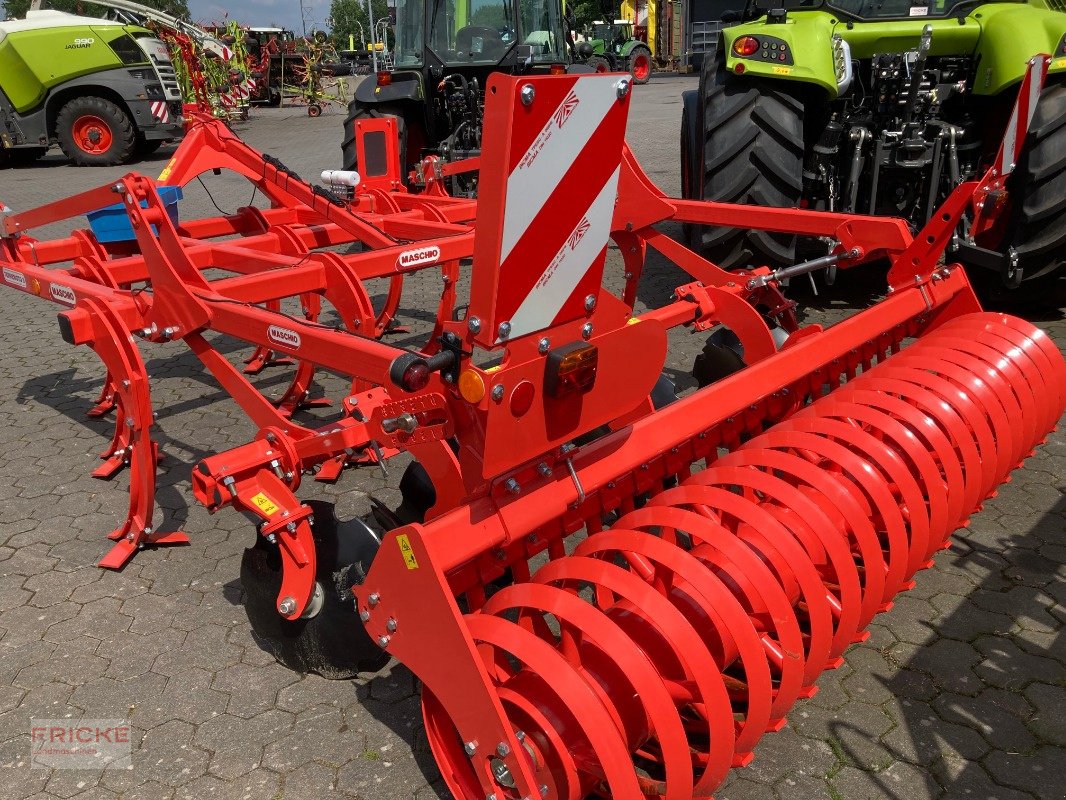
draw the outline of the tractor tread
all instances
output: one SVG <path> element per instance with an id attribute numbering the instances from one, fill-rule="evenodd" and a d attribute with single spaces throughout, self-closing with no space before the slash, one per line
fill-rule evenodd
<path id="1" fill-rule="evenodd" d="M 1031 128 L 1017 168 L 1011 178 L 1012 190 L 1024 199 L 1016 205 L 1012 223 L 1012 240 L 1027 279 L 1050 275 L 1062 267 L 1066 253 L 1066 84 L 1056 83 L 1045 87 L 1038 104 Z"/>
<path id="2" fill-rule="evenodd" d="M 719 67 L 703 83 L 704 145 L 703 199 L 775 207 L 796 207 L 802 194 L 802 163 L 804 151 L 802 100 L 765 82 L 740 80 Z M 703 227 L 696 241 L 704 256 L 729 269 L 768 265 L 774 268 L 794 261 L 795 237 L 787 234 L 719 227 Z"/>

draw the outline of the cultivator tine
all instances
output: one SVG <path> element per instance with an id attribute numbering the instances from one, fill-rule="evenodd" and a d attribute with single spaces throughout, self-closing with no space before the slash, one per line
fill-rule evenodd
<path id="1" fill-rule="evenodd" d="M 942 263 L 943 249 L 982 183 L 961 185 L 917 238 L 901 219 L 672 200 L 657 190 L 623 144 L 630 83 L 613 75 L 494 76 L 487 85 L 485 120 L 493 128 L 479 162 L 480 201 L 449 199 L 441 181 L 458 167 L 427 159 L 414 170 L 426 192 L 401 187 L 393 120 L 363 126 L 360 154 L 375 146 L 383 170 L 357 182 L 350 202 L 305 183 L 275 159 L 258 155 L 217 123 L 201 121 L 163 174 L 182 185 L 205 169 L 228 168 L 248 177 L 272 199 L 272 208 L 175 223 L 158 184 L 137 175 L 71 199 L 66 213 L 94 211 L 119 197 L 134 239 L 109 247 L 88 233 L 38 244 L 26 232 L 65 217 L 63 203 L 0 218 L 4 284 L 60 303 L 63 338 L 95 348 L 109 374 L 93 414 L 116 408 L 117 430 L 98 475 L 130 465 L 130 509 L 103 566 L 119 567 L 142 546 L 186 540 L 153 530 L 155 446 L 147 374 L 134 335 L 148 344 L 182 340 L 258 429 L 251 443 L 205 458 L 193 472 L 193 493 L 212 513 L 231 505 L 257 521 L 257 535 L 241 561 L 246 611 L 263 644 L 291 668 L 342 678 L 397 657 L 420 678 L 428 741 L 450 792 L 462 800 L 708 798 L 732 767 L 749 763 L 764 732 L 776 730 L 869 626 L 1056 424 L 1066 404 L 1066 361 L 1049 337 L 1025 322 L 981 310 L 962 270 Z M 669 238 L 655 226 L 669 222 L 747 227 L 828 240 L 830 254 L 786 272 L 729 273 Z M 780 287 L 781 276 L 831 265 L 846 269 L 881 258 L 891 262 L 886 298 L 832 327 L 802 326 Z M 395 510 L 374 499 L 368 516 L 341 522 L 328 504 L 297 497 L 304 475 L 336 481 L 347 464 L 379 465 L 404 452 L 414 457 L 398 484 L 404 501 Z M 430 337 L 415 351 L 381 342 L 401 309 L 404 276 L 427 267 L 439 271 L 444 284 Z M 701 387 L 679 398 L 665 376 L 669 330 L 682 327 L 711 338 L 694 371 Z M 634 307 L 648 247 L 688 272 L 667 303 L 642 313 Z M 350 380 L 333 421 L 315 428 L 301 423 L 318 368 Z M 279 401 L 264 396 L 245 375 L 290 360 L 293 378 Z M 602 285 L 609 238 L 618 244 L 627 275 L 618 296 Z M 233 337 L 253 349 L 242 372 L 207 333 Z M 365 282 L 385 278 L 391 283 L 382 309 L 376 310 Z M 471 261 L 469 306 L 461 313 L 462 266 Z M 318 320 L 323 298 L 338 311 L 340 328 Z M 281 313 L 299 300 L 304 320 Z"/>

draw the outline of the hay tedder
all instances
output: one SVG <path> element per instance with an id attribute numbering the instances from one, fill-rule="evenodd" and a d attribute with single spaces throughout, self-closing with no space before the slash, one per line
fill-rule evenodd
<path id="1" fill-rule="evenodd" d="M 231 506 L 258 520 L 258 536 L 241 563 L 248 614 L 260 637 L 286 665 L 335 677 L 378 667 L 393 655 L 421 678 L 427 738 L 452 794 L 464 800 L 705 798 L 815 684 L 865 628 L 1056 424 L 1066 403 L 1066 366 L 1056 345 L 1029 323 L 981 310 L 962 271 L 941 258 L 961 216 L 1002 186 L 1002 172 L 962 184 L 917 235 L 897 219 L 671 200 L 653 186 L 624 144 L 631 81 L 620 75 L 517 77 L 498 74 L 487 83 L 485 147 L 477 164 L 419 163 L 420 194 L 404 189 L 394 118 L 360 121 L 358 184 L 350 201 L 301 180 L 275 159 L 255 153 L 214 120 L 195 124 L 164 179 L 179 185 L 206 171 L 230 168 L 256 184 L 273 206 L 216 218 L 174 221 L 157 182 L 132 174 L 99 189 L 0 219 L 3 283 L 62 305 L 59 328 L 67 342 L 92 346 L 109 372 L 96 413 L 118 410 L 116 432 L 104 473 L 131 466 L 131 508 L 103 565 L 117 568 L 140 547 L 186 540 L 153 527 L 155 448 L 147 372 L 137 345 L 182 339 L 260 429 L 253 441 L 198 463 L 192 477 L 194 495 L 212 511 Z M 785 269 L 727 273 L 656 230 L 670 221 L 782 231 L 832 242 L 829 256 Z M 891 262 L 885 299 L 833 327 L 801 326 L 779 288 L 782 279 L 832 265 L 845 268 L 884 258 Z M 346 464 L 386 459 L 410 453 L 398 509 L 376 503 L 367 517 L 339 522 L 325 503 L 297 499 L 303 475 L 336 476 Z M 728 329 L 740 345 L 704 386 L 679 398 L 663 375 L 671 337 Z M 443 277 L 433 332 L 419 349 L 400 349 L 379 339 L 398 309 L 403 276 L 428 268 Z M 280 405 L 269 402 L 207 338 L 218 332 L 254 346 L 251 368 L 283 356 L 294 360 L 294 379 Z M 130 241 L 107 245 L 87 231 L 50 243 L 30 238 L 33 228 L 116 203 L 132 228 Z M 297 422 L 318 367 L 352 380 L 337 421 L 313 429 Z M 663 306 L 641 312 L 635 298 L 649 247 L 689 275 Z M 441 188 L 451 169 L 480 168 L 478 201 L 450 198 Z M 616 242 L 625 268 L 621 292 L 604 287 L 608 240 Z M 365 281 L 386 277 L 393 282 L 383 309 L 372 306 Z M 340 326 L 322 322 L 323 300 L 335 310 Z M 296 298 L 304 317 L 278 310 Z"/>

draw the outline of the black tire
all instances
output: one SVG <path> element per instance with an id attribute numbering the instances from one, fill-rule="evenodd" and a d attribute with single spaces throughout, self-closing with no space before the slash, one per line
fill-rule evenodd
<path id="1" fill-rule="evenodd" d="M 1022 199 L 1015 203 L 1008 240 L 1017 251 L 1024 282 L 1042 279 L 1060 270 L 1066 262 L 1066 84 L 1059 83 L 1044 87 L 1017 167 L 1010 179 L 1009 188 L 1012 197 Z"/>
<path id="2" fill-rule="evenodd" d="M 598 55 L 594 55 L 589 57 L 586 63 L 590 67 L 597 73 L 602 73 L 614 71 L 611 63 L 606 57 Z"/>
<path id="3" fill-rule="evenodd" d="M 787 208 L 798 207 L 802 192 L 802 168 L 804 153 L 804 106 L 802 100 L 785 91 L 777 83 L 740 78 L 727 71 L 720 56 L 702 76 L 700 88 L 703 123 L 703 200 Z M 729 227 L 703 227 L 698 238 L 700 253 L 728 269 L 747 268 L 766 265 L 774 268 L 793 263 L 797 238 L 791 235 Z"/>
<path id="4" fill-rule="evenodd" d="M 401 162 L 401 175 L 406 178 L 408 165 L 407 152 L 407 127 L 402 113 L 399 109 L 388 106 L 367 106 L 358 100 L 354 98 L 349 105 L 349 112 L 344 124 L 344 139 L 342 144 L 343 164 L 343 170 L 358 170 L 357 156 L 355 140 L 355 121 L 359 119 L 376 119 L 388 117 L 397 118 L 399 141 L 399 147 Z"/>
<path id="5" fill-rule="evenodd" d="M 627 69 L 632 76 L 634 83 L 642 85 L 646 84 L 650 81 L 653 70 L 653 64 L 652 55 L 650 49 L 641 45 L 633 48 L 630 53 L 627 59 L 626 64 Z"/>
<path id="6" fill-rule="evenodd" d="M 134 154 L 137 142 L 137 130 L 123 109 L 111 101 L 95 96 L 85 96 L 71 99 L 61 108 L 56 121 L 56 133 L 62 150 L 71 161 L 80 166 L 112 166 L 128 162 Z M 76 131 L 89 117 L 98 120 L 106 127 L 107 146 L 94 149 L 87 139 L 77 136 Z"/>

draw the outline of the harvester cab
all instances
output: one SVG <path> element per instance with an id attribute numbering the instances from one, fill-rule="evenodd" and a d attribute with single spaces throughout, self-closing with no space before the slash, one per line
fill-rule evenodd
<path id="1" fill-rule="evenodd" d="M 342 162 L 345 170 L 358 169 L 354 127 L 356 120 L 393 117 L 397 122 L 401 146 L 403 176 L 427 154 L 437 155 L 444 164 L 479 156 L 482 142 L 484 91 L 488 77 L 497 72 L 531 75 L 565 71 L 568 59 L 561 0 L 492 0 L 483 3 L 472 0 L 401 0 L 396 8 L 394 67 L 367 78 L 357 86 L 345 125 Z M 476 177 L 454 177 L 451 188 L 456 194 L 476 194 Z"/>
<path id="2" fill-rule="evenodd" d="M 723 29 L 715 59 L 706 60 L 697 91 L 686 93 L 681 136 L 683 185 L 685 197 L 904 217 L 917 230 L 958 184 L 981 174 L 993 162 L 1000 139 L 1014 135 L 1006 126 L 1028 61 L 1039 53 L 1051 55 L 1048 81 L 1039 97 L 1025 99 L 1037 105 L 1032 133 L 1010 180 L 1011 198 L 993 197 L 997 223 L 975 232 L 972 219 L 963 219 L 949 252 L 969 267 L 997 273 L 1008 287 L 1026 280 L 1055 279 L 1066 254 L 1066 220 L 1061 199 L 1066 193 L 1066 164 L 1059 156 L 1066 133 L 1066 15 L 1042 2 L 1000 2 L 821 0 L 791 2 L 752 0 L 740 15 L 741 23 Z M 795 238 L 708 228 L 697 243 L 704 254 L 729 267 L 788 264 L 797 255 Z"/>

